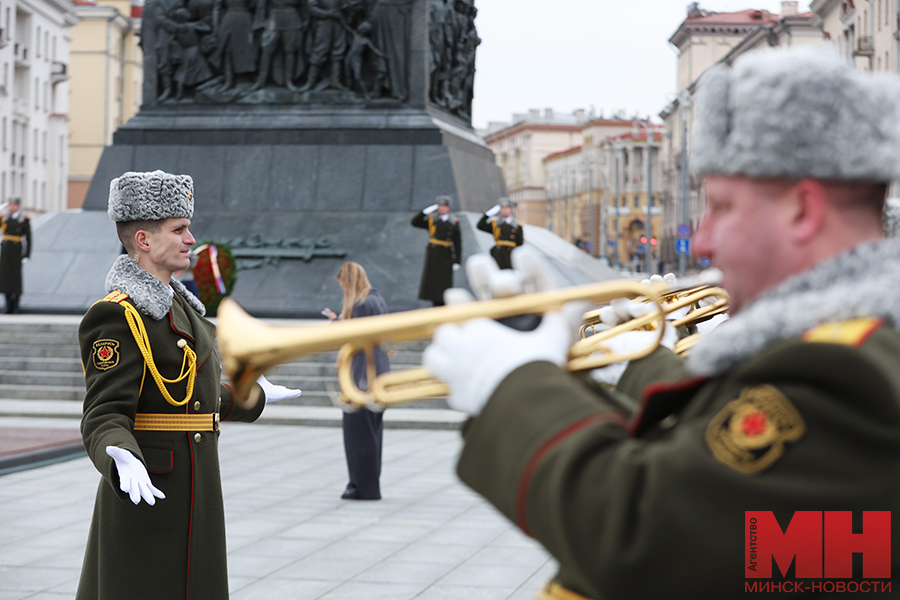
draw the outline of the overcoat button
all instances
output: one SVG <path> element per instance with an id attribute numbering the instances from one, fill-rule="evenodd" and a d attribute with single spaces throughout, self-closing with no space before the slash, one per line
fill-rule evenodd
<path id="1" fill-rule="evenodd" d="M 177 341 L 177 345 L 178 347 L 183 349 L 187 344 L 186 340 L 184 339 L 180 339 Z"/>
<path id="2" fill-rule="evenodd" d="M 200 401 L 195 401 L 194 405 L 194 409 L 195 411 L 199 411 L 201 407 L 201 405 Z"/>
<path id="3" fill-rule="evenodd" d="M 202 438 L 202 437 L 200 433 L 195 433 L 194 437 L 194 441 L 199 444 Z"/>

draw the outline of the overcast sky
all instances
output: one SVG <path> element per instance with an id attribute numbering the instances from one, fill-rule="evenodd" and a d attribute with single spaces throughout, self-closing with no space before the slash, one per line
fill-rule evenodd
<path id="1" fill-rule="evenodd" d="M 559 112 L 594 106 L 598 114 L 603 110 L 606 116 L 620 109 L 659 121 L 658 114 L 675 95 L 676 54 L 668 40 L 686 16 L 687 0 L 476 0 L 478 32 L 483 41 L 478 50 L 472 125 L 481 128 L 489 121 L 508 121 L 514 112 L 525 112 L 531 108 L 553 108 Z M 753 7 L 780 14 L 781 0 L 708 0 L 699 4 L 703 9 L 729 13 Z M 803 13 L 809 9 L 809 0 L 800 0 L 799 9 Z"/>

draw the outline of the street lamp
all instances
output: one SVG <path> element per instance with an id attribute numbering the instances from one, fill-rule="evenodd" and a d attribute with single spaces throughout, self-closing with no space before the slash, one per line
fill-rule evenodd
<path id="1" fill-rule="evenodd" d="M 650 242 L 655 241 L 653 234 L 653 209 L 654 201 L 652 187 L 652 147 L 655 131 L 652 125 L 648 122 L 633 121 L 632 130 L 632 134 L 634 138 L 638 137 L 639 131 L 638 127 L 643 130 L 646 136 L 647 186 L 648 201 L 647 208 L 647 233 Z M 648 247 L 645 244 L 644 251 L 644 270 L 647 274 L 652 272 L 653 246 Z"/>
<path id="2" fill-rule="evenodd" d="M 615 260 L 615 264 L 618 269 L 621 265 L 620 256 L 620 231 L 619 226 L 620 204 L 620 163 L 621 155 L 623 150 L 621 139 L 616 139 L 613 144 L 615 157 L 615 209 L 614 230 L 615 246 L 614 244 Z"/>
<path id="3" fill-rule="evenodd" d="M 681 208 L 682 218 L 681 223 L 688 224 L 688 158 L 687 153 L 688 121 L 690 113 L 692 99 L 689 91 L 685 90 L 681 95 L 679 99 L 679 109 L 682 122 L 682 137 L 681 166 L 682 188 Z M 686 272 L 687 258 L 686 252 L 679 254 L 679 275 L 684 276 Z"/>

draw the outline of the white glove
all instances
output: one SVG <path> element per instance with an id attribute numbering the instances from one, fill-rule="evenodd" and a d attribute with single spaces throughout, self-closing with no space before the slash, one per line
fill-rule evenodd
<path id="1" fill-rule="evenodd" d="M 422 213 L 426 215 L 432 214 L 434 212 L 438 209 L 438 204 L 435 203 L 423 209 Z"/>
<path id="2" fill-rule="evenodd" d="M 273 384 L 267 380 L 264 376 L 260 376 L 257 381 L 264 393 L 266 404 L 279 401 L 298 397 L 302 394 L 301 390 L 288 388 L 284 386 Z"/>
<path id="3" fill-rule="evenodd" d="M 460 264 L 458 263 L 453 263 L 452 268 L 453 272 L 455 272 L 459 270 L 460 268 Z"/>
<path id="4" fill-rule="evenodd" d="M 729 314 L 719 314 L 705 321 L 696 324 L 698 333 L 707 334 L 723 323 L 729 320 Z"/>
<path id="5" fill-rule="evenodd" d="M 495 215 L 499 213 L 501 208 L 499 204 L 496 204 L 491 208 L 487 211 L 485 213 L 486 216 L 490 217 Z"/>
<path id="6" fill-rule="evenodd" d="M 21 262 L 23 265 L 27 263 L 30 259 L 30 257 L 23 257 Z"/>
<path id="7" fill-rule="evenodd" d="M 654 344 L 659 335 L 656 331 L 630 331 L 618 335 L 605 342 L 604 347 L 615 354 L 630 353 L 646 349 Z M 590 375 L 596 381 L 613 385 L 617 385 L 619 380 L 624 373 L 630 361 L 624 361 L 591 371 Z M 660 345 L 672 350 L 678 339 L 677 331 L 671 326 L 667 326 Z"/>
<path id="8" fill-rule="evenodd" d="M 156 498 L 165 499 L 164 493 L 153 486 L 148 473 L 143 463 L 127 450 L 114 446 L 106 446 L 106 452 L 115 462 L 120 481 L 120 489 L 128 495 L 133 504 L 138 505 L 142 497 L 146 503 L 151 506 L 155 505 Z"/>
<path id="9" fill-rule="evenodd" d="M 432 343 L 427 347 L 423 356 L 423 364 L 431 372 L 449 385 L 451 392 L 447 402 L 451 408 L 477 416 L 500 383 L 513 371 L 523 365 L 537 361 L 549 361 L 561 367 L 567 363 L 569 347 L 575 339 L 586 305 L 580 302 L 567 304 L 560 312 L 545 313 L 539 327 L 532 332 L 521 332 L 485 318 L 474 319 L 459 325 L 453 324 L 443 325 L 436 330 Z"/>

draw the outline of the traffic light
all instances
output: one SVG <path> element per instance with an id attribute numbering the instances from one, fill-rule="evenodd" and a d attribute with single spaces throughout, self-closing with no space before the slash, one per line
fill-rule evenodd
<path id="1" fill-rule="evenodd" d="M 648 240 L 647 236 L 641 236 L 640 238 L 640 242 L 641 244 L 645 244 L 649 241 Z"/>
<path id="2" fill-rule="evenodd" d="M 655 238 L 651 238 L 650 241 L 650 245 L 652 246 L 656 246 L 657 244 L 657 239 Z"/>

